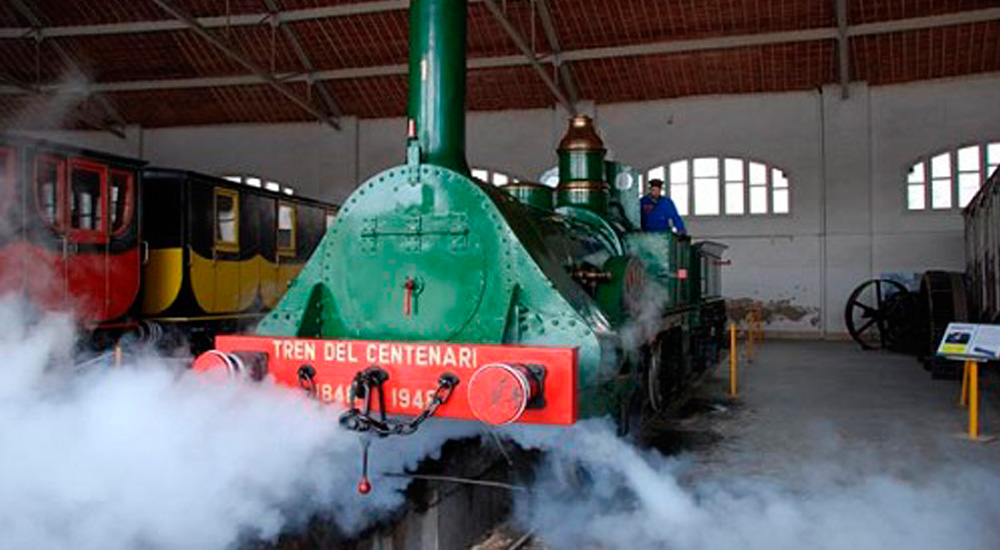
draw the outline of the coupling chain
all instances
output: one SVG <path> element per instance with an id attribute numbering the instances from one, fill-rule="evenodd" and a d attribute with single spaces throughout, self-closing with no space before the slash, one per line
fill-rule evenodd
<path id="1" fill-rule="evenodd" d="M 377 366 L 372 366 L 356 374 L 350 388 L 349 397 L 350 408 L 340 416 L 340 424 L 349 430 L 361 432 L 371 432 L 381 437 L 393 435 L 409 435 L 415 433 L 421 424 L 436 413 L 439 407 L 447 402 L 459 381 L 458 377 L 450 373 L 442 374 L 439 379 L 438 386 L 420 414 L 409 420 L 399 420 L 389 419 L 386 413 L 384 384 L 389 378 L 389 373 Z M 378 412 L 373 411 L 373 398 L 378 400 Z M 358 398 L 364 401 L 361 409 L 357 405 Z"/>

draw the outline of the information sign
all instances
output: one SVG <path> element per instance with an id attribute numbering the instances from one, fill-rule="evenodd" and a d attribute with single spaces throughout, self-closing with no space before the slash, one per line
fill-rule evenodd
<path id="1" fill-rule="evenodd" d="M 950 323 L 947 328 L 938 348 L 937 355 L 957 359 L 970 359 L 982 361 L 1000 360 L 1000 325 L 995 325 L 960 323 Z"/>

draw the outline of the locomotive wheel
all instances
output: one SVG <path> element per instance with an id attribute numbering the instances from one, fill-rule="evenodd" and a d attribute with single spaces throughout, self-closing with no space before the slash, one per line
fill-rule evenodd
<path id="1" fill-rule="evenodd" d="M 670 401 L 676 390 L 675 386 L 678 382 L 680 365 L 675 354 L 676 350 L 671 349 L 671 345 L 675 338 L 670 338 L 670 333 L 668 332 L 660 335 L 650 347 L 648 358 L 648 366 L 646 380 L 647 397 L 650 406 L 655 413 L 662 413 L 669 407 Z"/>
<path id="2" fill-rule="evenodd" d="M 864 349 L 868 350 L 885 348 L 894 344 L 900 335 L 897 325 L 899 320 L 892 316 L 903 297 L 890 299 L 890 295 L 907 294 L 908 290 L 900 283 L 885 279 L 872 279 L 857 287 L 848 298 L 844 313 L 845 324 L 851 336 Z"/>

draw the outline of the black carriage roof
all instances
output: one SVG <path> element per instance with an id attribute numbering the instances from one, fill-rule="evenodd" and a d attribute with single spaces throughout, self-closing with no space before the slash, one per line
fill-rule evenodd
<path id="1" fill-rule="evenodd" d="M 318 200 L 298 195 L 288 195 L 279 191 L 273 191 L 263 188 L 254 187 L 228 180 L 224 178 L 189 170 L 158 167 L 152 166 L 143 169 L 143 178 L 148 183 L 153 179 L 180 180 L 184 179 L 202 181 L 217 186 L 263 196 L 277 198 L 287 202 L 310 205 L 333 210 L 339 209 L 340 205 L 333 203 Z"/>
<path id="2" fill-rule="evenodd" d="M 128 166 L 138 168 L 145 166 L 147 162 L 143 160 L 109 153 L 30 136 L 0 132 L 0 144 L 20 148 L 28 148 L 70 156 L 87 158 L 112 164 Z"/>

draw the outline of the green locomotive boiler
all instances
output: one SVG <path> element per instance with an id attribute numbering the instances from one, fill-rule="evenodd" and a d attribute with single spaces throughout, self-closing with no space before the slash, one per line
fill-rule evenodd
<path id="1" fill-rule="evenodd" d="M 259 325 L 254 336 L 218 336 L 215 349 L 195 360 L 196 370 L 221 368 L 273 379 L 349 409 L 342 419 L 348 428 L 407 434 L 430 415 L 478 420 L 493 424 L 524 423 L 571 424 L 581 418 L 609 414 L 628 422 L 642 406 L 662 411 L 718 356 L 725 323 L 725 305 L 720 295 L 721 244 L 691 242 L 688 237 L 638 230 L 638 174 L 627 166 L 606 161 L 604 147 L 588 116 L 575 116 L 559 148 L 559 186 L 517 183 L 501 189 L 472 178 L 465 158 L 465 0 L 415 0 L 411 2 L 410 83 L 407 161 L 370 178 L 351 195 L 307 264 L 275 309 Z"/>

